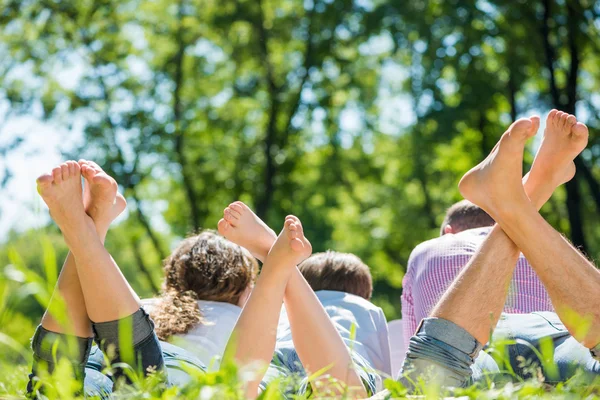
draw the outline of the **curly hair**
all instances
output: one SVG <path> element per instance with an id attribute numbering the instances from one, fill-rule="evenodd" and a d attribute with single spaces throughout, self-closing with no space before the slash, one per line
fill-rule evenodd
<path id="1" fill-rule="evenodd" d="M 258 269 L 258 263 L 247 250 L 231 242 L 213 231 L 205 230 L 197 235 L 184 239 L 164 262 L 165 279 L 162 294 L 156 306 L 151 312 L 157 335 L 163 341 L 176 334 L 185 334 L 196 325 L 203 322 L 197 300 L 204 300 L 225 302 L 237 305 L 245 291 L 254 283 Z"/>

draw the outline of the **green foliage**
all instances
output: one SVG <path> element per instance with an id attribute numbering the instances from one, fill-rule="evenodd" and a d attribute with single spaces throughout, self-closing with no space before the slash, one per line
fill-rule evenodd
<path id="1" fill-rule="evenodd" d="M 58 276 L 58 268 L 54 258 L 56 254 L 51 245 L 51 235 L 43 238 L 40 255 L 41 263 L 36 265 L 43 275 L 27 269 L 14 247 L 7 251 L 9 259 L 12 263 L 6 266 L 0 278 L 0 340 L 0 367 L 3 372 L 0 378 L 0 397 L 9 399 L 23 397 L 31 361 L 31 354 L 27 345 L 35 327 L 13 299 L 31 297 L 43 308 L 48 307 L 49 295 L 53 288 L 40 284 Z M 527 380 L 517 377 L 510 365 L 505 347 L 509 342 L 493 342 L 487 349 L 501 367 L 502 375 L 489 378 L 486 382 L 463 389 L 444 389 L 423 379 L 413 383 L 416 388 L 416 394 L 432 399 L 447 396 L 499 399 L 528 398 L 594 398 L 600 396 L 600 376 L 591 382 L 589 376 L 577 374 L 567 382 L 549 386 L 540 372 L 542 368 L 549 377 L 557 373 L 557 367 L 553 362 L 553 346 L 550 340 L 541 344 L 540 350 L 533 349 L 542 364 L 522 360 L 520 367 L 532 377 Z M 125 368 L 124 372 L 132 383 L 128 385 L 119 385 L 115 395 L 119 397 L 137 399 L 213 398 L 239 400 L 244 399 L 243 384 L 239 377 L 250 376 L 245 372 L 241 373 L 231 361 L 225 360 L 219 371 L 203 372 L 185 365 L 180 366 L 193 378 L 183 387 L 166 387 L 163 374 L 156 372 L 143 377 L 142 371 Z M 345 395 L 337 398 L 351 398 L 346 388 L 338 382 L 322 378 L 328 366 L 301 381 L 300 377 L 292 376 L 273 381 L 258 398 L 262 400 L 321 398 L 330 398 L 332 388 Z M 81 399 L 78 385 L 73 376 L 72 364 L 65 358 L 60 358 L 54 372 L 50 375 L 40 367 L 39 378 L 33 389 L 44 388 L 44 394 L 50 399 Z M 384 382 L 387 391 L 378 394 L 377 398 L 406 398 L 409 392 L 400 382 L 389 379 Z M 298 388 L 309 384 L 313 389 L 304 394 L 283 396 L 291 388 Z M 53 317 L 67 325 L 66 310 L 59 307 L 52 310 Z M 123 367 L 123 364 L 111 365 L 111 349 L 105 355 L 106 366 L 104 373 L 110 373 L 113 367 Z M 119 326 L 120 337 L 127 337 L 132 326 L 126 323 Z M 132 357 L 131 348 L 122 345 L 122 358 Z M 585 320 L 581 324 L 585 329 Z M 351 328 L 353 337 L 355 328 Z"/>
<path id="2" fill-rule="evenodd" d="M 590 146 L 577 161 L 578 175 L 541 210 L 544 216 L 596 259 L 600 253 L 598 145 L 600 69 L 598 59 L 598 5 L 590 0 L 562 1 L 452 0 L 446 1 L 332 0 L 178 0 L 84 0 L 78 1 L 0 0 L 0 105 L 9 115 L 42 118 L 65 132 L 65 157 L 94 159 L 118 180 L 129 203 L 128 214 L 110 231 L 106 245 L 139 295 L 147 298 L 160 290 L 161 262 L 178 239 L 200 228 L 215 228 L 224 206 L 237 199 L 247 202 L 277 231 L 287 213 L 299 215 L 317 252 L 330 248 L 357 254 L 373 269 L 375 301 L 391 320 L 400 317 L 401 285 L 409 254 L 416 244 L 437 235 L 445 209 L 460 198 L 456 185 L 461 175 L 488 153 L 508 124 L 520 115 L 557 108 L 577 114 L 591 128 Z M 10 234 L 0 249 L 0 344 L 0 369 L 29 361 L 28 341 L 43 311 L 67 250 L 57 230 L 51 227 Z M 0 156 L 17 149 L 23 138 L 17 134 L 0 144 Z M 20 380 L 0 380 L 0 390 L 14 394 Z M 75 144 L 78 132 L 84 139 Z"/>
<path id="3" fill-rule="evenodd" d="M 174 240 L 200 228 L 215 228 L 224 207 L 233 200 L 244 200 L 277 231 L 287 213 L 299 215 L 317 252 L 329 248 L 356 253 L 371 266 L 375 280 L 375 300 L 391 319 L 400 317 L 401 282 L 410 251 L 420 242 L 436 235 L 445 209 L 460 198 L 455 185 L 462 174 L 487 154 L 508 124 L 519 115 L 557 107 L 577 114 L 593 129 L 599 125 L 597 91 L 599 72 L 596 61 L 597 11 L 588 1 L 563 2 L 447 1 L 398 3 L 388 1 L 316 0 L 206 1 L 126 0 L 42 2 L 2 0 L 0 18 L 2 95 L 12 113 L 27 113 L 49 120 L 71 134 L 82 131 L 84 142 L 65 146 L 66 156 L 93 158 L 116 177 L 129 201 L 128 219 L 109 235 L 108 247 L 138 291 L 147 296 L 159 289 L 160 265 Z M 590 147 L 577 162 L 580 174 L 541 211 L 593 257 L 598 254 L 600 187 L 596 182 L 598 142 L 592 133 Z"/>

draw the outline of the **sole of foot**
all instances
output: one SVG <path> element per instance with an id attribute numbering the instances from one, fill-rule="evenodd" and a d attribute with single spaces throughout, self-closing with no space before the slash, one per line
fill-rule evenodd
<path id="1" fill-rule="evenodd" d="M 66 228 L 67 230 L 71 223 L 77 219 L 81 218 L 85 215 L 83 205 L 82 196 L 81 173 L 80 167 L 78 163 L 74 161 L 68 161 L 54 168 L 51 173 L 42 175 L 37 180 L 37 188 L 38 192 L 46 204 L 49 208 L 51 216 L 64 233 Z"/>
<path id="2" fill-rule="evenodd" d="M 312 251 L 312 246 L 304 234 L 302 225 L 299 219 L 292 215 L 288 215 L 285 220 L 284 227 L 273 245 L 269 254 L 269 258 L 274 257 L 278 258 L 278 264 L 283 263 L 288 263 L 295 266 L 299 264 L 311 255 Z"/>
<path id="3" fill-rule="evenodd" d="M 567 182 L 572 179 L 575 173 L 575 167 L 573 160 L 586 148 L 588 141 L 588 129 L 586 125 L 577 121 L 576 116 L 553 109 L 547 116 L 546 125 L 542 142 L 533 163 L 530 175 L 530 179 L 538 179 L 542 182 L 551 182 L 557 186 Z"/>
<path id="4" fill-rule="evenodd" d="M 118 185 L 115 179 L 108 175 L 99 165 L 92 161 L 86 160 L 79 160 L 82 175 L 85 180 L 83 200 L 84 206 L 87 214 L 95 220 L 100 219 L 108 219 L 111 221 L 123 212 L 126 207 L 126 200 L 118 191 Z"/>
<path id="5" fill-rule="evenodd" d="M 218 224 L 218 230 L 221 235 L 236 244 L 247 249 L 255 257 L 262 260 L 266 257 L 277 237 L 276 233 L 265 224 L 247 205 L 240 201 L 236 201 L 225 208 L 223 217 Z"/>
<path id="6" fill-rule="evenodd" d="M 522 185 L 522 168 L 523 154 L 526 142 L 537 133 L 540 121 L 538 117 L 519 119 L 508 128 L 487 158 L 464 175 L 459 184 L 459 190 L 464 197 L 488 212 L 493 216 L 496 209 L 505 207 L 509 204 L 510 200 L 525 195 Z"/>

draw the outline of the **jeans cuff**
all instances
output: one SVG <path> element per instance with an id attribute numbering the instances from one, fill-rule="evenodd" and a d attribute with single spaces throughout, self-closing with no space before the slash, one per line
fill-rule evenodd
<path id="1" fill-rule="evenodd" d="M 111 345 L 119 347 L 119 326 L 125 319 L 130 319 L 131 329 L 131 338 L 133 346 L 137 345 L 146 339 L 154 333 L 154 324 L 147 313 L 143 308 L 141 308 L 131 315 L 118 320 L 96 323 L 92 321 L 92 328 L 95 335 L 95 339 L 101 349 Z"/>
<path id="2" fill-rule="evenodd" d="M 66 358 L 75 364 L 83 367 L 86 363 L 89 356 L 92 344 L 92 338 L 84 338 L 50 331 L 39 325 L 31 341 L 31 345 L 34 355 L 37 360 L 45 361 L 49 366 L 54 364 L 55 360 Z"/>
<path id="3" fill-rule="evenodd" d="M 473 336 L 461 327 L 450 321 L 439 318 L 424 318 L 421 323 L 415 336 L 424 336 L 438 340 L 447 344 L 470 356 L 471 358 L 475 359 L 483 347 Z"/>

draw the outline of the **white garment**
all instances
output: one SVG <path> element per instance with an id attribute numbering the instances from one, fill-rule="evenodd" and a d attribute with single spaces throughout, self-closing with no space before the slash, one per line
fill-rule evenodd
<path id="1" fill-rule="evenodd" d="M 179 335 L 174 335 L 169 341 L 196 356 L 206 365 L 209 370 L 217 370 L 229 339 L 242 310 L 239 306 L 224 302 L 208 301 L 201 300 L 197 302 L 204 322 L 191 329 L 187 334 Z M 144 309 L 149 312 L 157 303 L 158 299 L 146 299 L 141 301 Z"/>
<path id="2" fill-rule="evenodd" d="M 323 290 L 315 292 L 317 296 L 345 342 L 364 358 L 370 365 L 374 369 L 387 377 L 392 375 L 389 339 L 387 322 L 383 310 L 361 297 L 344 292 Z M 289 323 L 285 310 L 283 308 L 278 329 L 278 344 L 287 341 L 292 341 Z M 351 328 L 354 324 L 355 332 L 354 341 L 350 340 L 351 336 Z"/>

